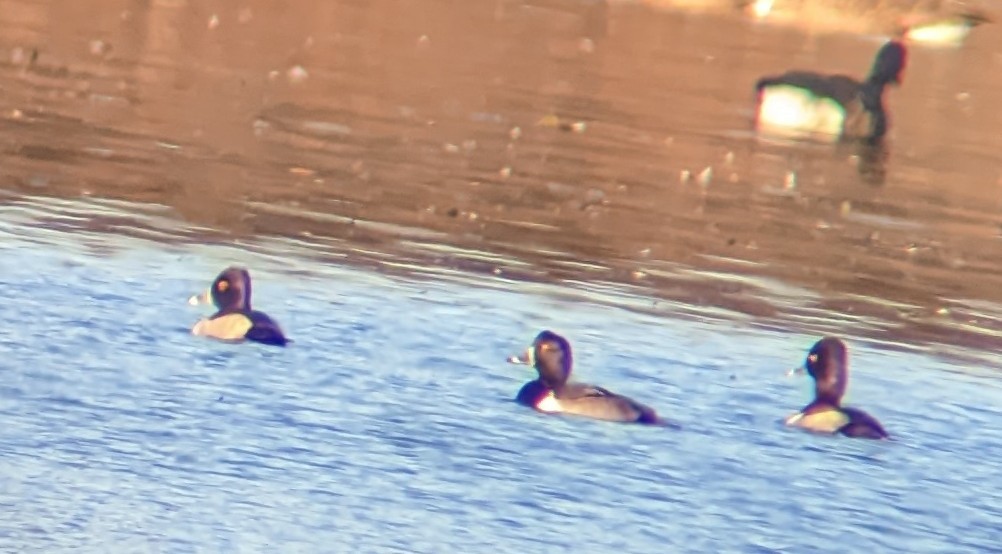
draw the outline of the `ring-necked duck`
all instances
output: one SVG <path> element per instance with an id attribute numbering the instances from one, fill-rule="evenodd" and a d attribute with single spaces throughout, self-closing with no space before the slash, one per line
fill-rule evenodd
<path id="1" fill-rule="evenodd" d="M 906 61 L 906 48 L 900 41 L 893 40 L 886 43 L 876 54 L 870 74 L 863 83 L 844 75 L 829 75 L 806 71 L 791 71 L 780 75 L 761 78 L 756 85 L 757 97 L 756 126 L 763 134 L 806 135 L 821 139 L 862 138 L 871 143 L 879 142 L 886 133 L 888 127 L 887 116 L 883 101 L 883 94 L 888 83 L 900 84 Z"/>
<path id="2" fill-rule="evenodd" d="M 206 292 L 189 298 L 189 304 L 195 305 L 211 301 L 219 310 L 210 317 L 198 321 L 192 329 L 192 334 L 228 341 L 250 340 L 271 345 L 284 346 L 289 342 L 276 322 L 264 313 L 251 309 L 251 280 L 248 270 L 238 267 L 229 267 L 220 273 Z"/>
<path id="3" fill-rule="evenodd" d="M 538 373 L 538 378 L 524 385 L 517 394 L 516 402 L 544 413 L 564 413 L 609 421 L 654 424 L 665 424 L 652 409 L 629 398 L 592 385 L 569 382 L 572 366 L 572 354 L 569 342 L 561 336 L 548 330 L 540 333 L 523 356 L 511 356 L 508 361 L 533 366 Z"/>
<path id="4" fill-rule="evenodd" d="M 849 379 L 847 347 L 839 338 L 827 337 L 817 342 L 809 352 L 803 368 L 796 368 L 794 372 L 805 369 L 815 382 L 815 399 L 799 412 L 788 417 L 785 422 L 787 425 L 803 428 L 814 432 L 834 434 L 839 433 L 851 437 L 878 439 L 889 438 L 888 434 L 877 420 L 862 410 L 841 406 L 841 400 L 847 389 Z"/>

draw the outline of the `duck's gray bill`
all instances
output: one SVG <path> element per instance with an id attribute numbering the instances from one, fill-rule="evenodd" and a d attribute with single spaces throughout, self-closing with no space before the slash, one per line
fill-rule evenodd
<path id="1" fill-rule="evenodd" d="M 790 377 L 798 375 L 802 375 L 806 373 L 806 368 L 803 366 L 799 366 L 793 368 L 786 372 L 786 377 Z"/>
<path id="2" fill-rule="evenodd" d="M 527 365 L 531 365 L 532 357 L 531 350 L 527 350 L 520 355 L 512 355 L 507 358 L 507 362 L 513 364 Z"/>
<path id="3" fill-rule="evenodd" d="M 192 306 L 196 306 L 200 304 L 208 304 L 211 300 L 209 291 L 208 290 L 200 294 L 194 295 L 188 298 L 188 304 Z"/>

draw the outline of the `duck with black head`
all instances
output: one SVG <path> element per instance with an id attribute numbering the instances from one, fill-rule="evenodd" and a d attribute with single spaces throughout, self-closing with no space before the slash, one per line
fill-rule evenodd
<path id="1" fill-rule="evenodd" d="M 592 385 L 570 381 L 573 361 L 569 340 L 547 329 L 539 333 L 524 355 L 510 357 L 508 362 L 533 366 L 538 374 L 538 378 L 525 384 L 515 397 L 517 402 L 543 413 L 561 413 L 614 422 L 632 422 L 648 424 L 666 424 L 653 409 L 627 397 L 613 393 L 603 388 Z"/>
<path id="2" fill-rule="evenodd" d="M 860 139 L 871 144 L 880 143 L 887 132 L 889 124 L 884 101 L 884 91 L 888 85 L 901 83 L 907 55 L 906 48 L 900 40 L 891 40 L 884 44 L 876 54 L 869 76 L 862 82 L 845 75 L 833 75 L 799 70 L 762 78 L 756 84 L 757 100 L 755 124 L 759 134 L 811 138 L 827 141 L 843 139 Z"/>
<path id="3" fill-rule="evenodd" d="M 189 298 L 189 304 L 195 305 L 211 302 L 217 307 L 217 312 L 208 318 L 202 319 L 196 323 L 192 330 L 192 334 L 227 341 L 235 342 L 249 340 L 270 345 L 285 346 L 289 341 L 277 323 L 265 313 L 251 309 L 251 280 L 249 272 L 242 267 L 228 267 L 220 273 L 206 292 Z"/>
<path id="4" fill-rule="evenodd" d="M 841 401 L 847 389 L 849 377 L 847 348 L 843 341 L 834 337 L 827 337 L 818 341 L 810 350 L 803 367 L 792 371 L 797 372 L 805 370 L 815 382 L 815 398 L 800 411 L 788 417 L 785 421 L 786 425 L 802 428 L 814 432 L 830 434 L 842 434 L 849 437 L 877 439 L 885 439 L 890 437 L 878 420 L 860 409 L 842 406 Z"/>

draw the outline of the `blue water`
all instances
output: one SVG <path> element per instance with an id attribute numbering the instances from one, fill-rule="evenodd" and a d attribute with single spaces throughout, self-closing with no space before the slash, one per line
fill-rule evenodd
<path id="1" fill-rule="evenodd" d="M 501 281 L 411 280 L 228 246 L 180 247 L 110 236 L 32 231 L 10 222 L 0 225 L 0 294 L 4 301 L 0 341 L 0 449 L 0 552 L 724 552 L 949 552 L 997 550 L 1001 517 L 999 380 L 991 373 L 916 354 L 876 350 L 855 339 L 850 401 L 879 417 L 897 440 L 881 443 L 815 436 L 783 428 L 779 420 L 807 402 L 808 381 L 784 376 L 817 337 L 767 332 L 735 324 L 666 319 L 561 294 L 558 288 Z M 511 402 L 528 372 L 503 362 L 543 328 L 554 328 L 573 340 L 579 378 L 634 396 L 683 426 L 680 431 L 538 415 Z M 289 348 L 223 344 L 191 337 L 187 330 L 202 313 L 184 304 L 230 262 L 248 265 L 255 279 L 255 305 L 274 316 L 296 342 Z"/>

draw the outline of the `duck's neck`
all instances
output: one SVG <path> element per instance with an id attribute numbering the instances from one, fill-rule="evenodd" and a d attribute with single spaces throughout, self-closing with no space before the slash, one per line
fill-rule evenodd
<path id="1" fill-rule="evenodd" d="M 245 313 L 250 311 L 248 307 L 242 306 L 227 306 L 229 307 L 219 308 L 215 315 L 216 317 L 235 313 Z"/>
<path id="2" fill-rule="evenodd" d="M 864 108 L 871 115 L 869 139 L 872 143 L 878 141 L 886 134 L 887 128 L 887 118 L 883 103 L 883 93 L 888 83 L 886 80 L 871 76 L 868 80 L 863 83 L 860 90 L 860 99 Z"/>
<path id="3" fill-rule="evenodd" d="M 803 410 L 805 413 L 809 413 L 828 410 L 831 409 L 840 409 L 841 399 L 838 395 L 816 392 L 815 399 Z"/>
<path id="4" fill-rule="evenodd" d="M 560 382 L 556 382 L 544 381 L 545 386 L 554 392 L 554 394 L 558 395 L 565 389 L 566 385 L 566 381 Z"/>

